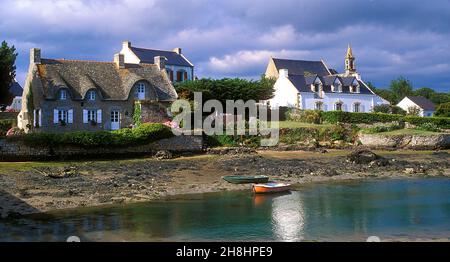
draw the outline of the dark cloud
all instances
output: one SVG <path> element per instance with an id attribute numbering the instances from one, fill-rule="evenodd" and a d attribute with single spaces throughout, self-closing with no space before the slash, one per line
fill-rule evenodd
<path id="1" fill-rule="evenodd" d="M 28 65 L 28 50 L 32 47 L 41 47 L 44 57 L 107 60 L 112 60 L 113 54 L 121 49 L 121 40 L 131 40 L 134 46 L 169 49 L 179 46 L 196 65 L 197 74 L 202 77 L 258 77 L 264 70 L 270 55 L 302 59 L 324 59 L 330 67 L 342 71 L 346 46 L 351 41 L 357 60 L 357 66 L 363 77 L 379 86 L 387 86 L 392 78 L 402 75 L 411 79 L 417 87 L 427 86 L 446 91 L 450 91 L 450 0 L 437 0 L 428 2 L 418 1 L 340 0 L 304 1 L 292 0 L 280 1 L 235 0 L 221 1 L 193 0 L 189 1 L 167 0 L 140 1 L 136 0 L 112 1 L 101 0 L 93 1 L 51 1 L 1 0 L 0 25 L 1 38 L 16 46 L 19 50 L 18 69 L 19 80 L 23 82 Z"/>

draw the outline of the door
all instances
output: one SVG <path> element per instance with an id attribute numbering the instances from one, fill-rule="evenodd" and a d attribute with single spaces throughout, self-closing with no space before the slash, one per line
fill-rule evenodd
<path id="1" fill-rule="evenodd" d="M 116 130 L 120 129 L 120 115 L 119 110 L 112 110 L 111 113 L 110 117 L 111 123 L 111 130 Z"/>
<path id="2" fill-rule="evenodd" d="M 143 83 L 139 83 L 138 85 L 138 89 L 137 87 L 138 91 L 137 92 L 138 96 L 138 100 L 144 100 L 145 98 L 145 84 Z"/>

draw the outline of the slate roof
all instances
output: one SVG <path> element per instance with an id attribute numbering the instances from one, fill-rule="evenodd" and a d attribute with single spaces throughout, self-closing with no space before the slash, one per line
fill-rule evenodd
<path id="1" fill-rule="evenodd" d="M 14 97 L 20 96 L 18 97 L 22 96 L 23 90 L 23 89 L 19 83 L 17 82 L 12 82 L 9 88 L 10 93 L 12 93 Z"/>
<path id="2" fill-rule="evenodd" d="M 417 105 L 421 108 L 426 111 L 434 111 L 436 107 L 435 104 L 426 98 L 421 96 L 407 96 L 407 98 L 414 102 Z"/>
<path id="3" fill-rule="evenodd" d="M 335 78 L 338 77 L 341 81 L 343 83 L 342 88 L 342 93 L 350 93 L 350 86 L 355 78 L 356 77 L 343 77 L 332 75 L 328 76 L 320 77 L 319 78 L 323 84 L 323 91 L 326 93 L 336 93 L 331 91 L 331 86 L 334 82 Z M 300 92 L 312 92 L 310 86 L 315 80 L 316 76 L 309 76 L 289 74 L 288 78 L 291 82 L 296 88 Z M 358 80 L 360 88 L 360 92 L 357 94 L 373 94 L 365 85 L 363 82 Z"/>
<path id="4" fill-rule="evenodd" d="M 71 95 L 72 99 L 77 100 L 84 99 L 88 90 L 93 89 L 97 89 L 101 94 L 103 100 L 128 100 L 131 89 L 137 81 L 146 80 L 155 90 L 159 100 L 166 101 L 170 101 L 176 99 L 176 92 L 168 79 L 159 69 L 155 64 L 126 64 L 125 69 L 119 69 L 114 62 L 100 62 L 90 61 L 42 59 L 40 64 L 37 65 L 38 71 L 38 75 L 41 81 L 44 95 L 47 99 L 52 99 L 56 98 L 57 91 L 61 88 L 67 88 Z"/>
<path id="5" fill-rule="evenodd" d="M 284 59 L 272 58 L 278 71 L 281 69 L 288 69 L 289 74 L 299 75 L 303 75 L 307 72 L 315 74 L 322 76 L 330 75 L 325 64 L 321 61 L 314 61 L 298 60 L 294 60 Z"/>
<path id="6" fill-rule="evenodd" d="M 189 67 L 193 67 L 193 65 L 183 56 L 173 51 L 169 51 L 159 50 L 140 48 L 134 47 L 130 47 L 130 48 L 136 56 L 140 59 L 142 63 L 146 63 L 153 64 L 154 62 L 154 57 L 159 56 L 163 56 L 167 58 L 166 64 L 169 65 L 175 65 Z"/>

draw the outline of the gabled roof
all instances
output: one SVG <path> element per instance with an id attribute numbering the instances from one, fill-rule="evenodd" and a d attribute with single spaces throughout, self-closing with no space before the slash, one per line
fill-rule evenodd
<path id="1" fill-rule="evenodd" d="M 58 89 L 63 88 L 68 89 L 72 99 L 77 100 L 84 99 L 87 92 L 91 89 L 96 89 L 101 93 L 101 97 L 106 100 L 128 100 L 131 89 L 137 81 L 146 81 L 153 87 L 159 100 L 173 100 L 177 97 L 176 92 L 168 79 L 159 69 L 155 64 L 125 64 L 125 68 L 119 69 L 114 62 L 104 62 L 73 60 L 65 60 L 41 59 L 41 64 L 37 64 L 38 76 L 41 80 L 44 96 L 48 99 L 55 99 Z"/>
<path id="2" fill-rule="evenodd" d="M 305 71 L 306 72 L 323 76 L 330 75 L 330 73 L 325 65 L 322 61 L 315 61 L 297 60 L 281 59 L 277 58 L 273 58 L 274 63 L 278 72 L 281 69 L 288 69 L 289 74 L 298 75 L 305 75 Z"/>
<path id="3" fill-rule="evenodd" d="M 326 93 L 335 93 L 331 91 L 331 86 L 334 82 L 336 78 L 340 79 L 342 83 L 342 93 L 355 94 L 373 94 L 362 81 L 357 80 L 359 84 L 360 93 L 350 93 L 350 86 L 356 78 L 354 77 L 325 76 L 319 78 L 323 84 L 323 91 Z M 296 88 L 300 92 L 313 92 L 310 87 L 311 83 L 312 85 L 317 76 L 311 76 L 297 75 L 293 75 L 289 74 L 288 78 L 290 81 Z"/>
<path id="4" fill-rule="evenodd" d="M 418 106 L 424 110 L 427 111 L 434 111 L 436 107 L 435 104 L 426 98 L 421 96 L 407 96 L 406 98 L 410 99 L 413 102 Z"/>
<path id="5" fill-rule="evenodd" d="M 175 65 L 189 67 L 193 67 L 193 66 L 183 55 L 173 51 L 169 51 L 149 49 L 133 47 L 130 47 L 131 51 L 141 60 L 141 63 L 146 63 L 153 64 L 154 62 L 154 57 L 159 56 L 163 56 L 167 58 L 166 64 L 169 65 Z"/>
<path id="6" fill-rule="evenodd" d="M 20 96 L 22 96 L 23 90 L 23 88 L 21 86 L 18 82 L 14 81 L 15 82 L 12 82 L 9 88 L 9 92 L 15 97 Z"/>

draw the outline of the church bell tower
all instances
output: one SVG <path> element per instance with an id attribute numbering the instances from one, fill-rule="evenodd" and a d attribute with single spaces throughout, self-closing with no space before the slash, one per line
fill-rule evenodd
<path id="1" fill-rule="evenodd" d="M 350 44 L 348 44 L 347 52 L 345 60 L 345 75 L 352 75 L 356 74 L 355 62 L 355 58 L 352 53 L 352 49 Z"/>

